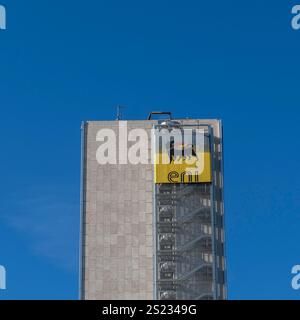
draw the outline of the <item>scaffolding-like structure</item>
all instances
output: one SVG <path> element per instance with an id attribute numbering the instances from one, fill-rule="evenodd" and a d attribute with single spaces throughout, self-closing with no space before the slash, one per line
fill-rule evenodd
<path id="1" fill-rule="evenodd" d="M 207 137 L 212 159 L 212 183 L 162 183 L 154 185 L 154 215 L 155 249 L 155 272 L 156 276 L 155 287 L 155 298 L 159 300 L 208 300 L 225 298 L 225 284 L 224 271 L 220 265 L 220 261 L 224 258 L 224 248 L 219 235 L 220 231 L 223 227 L 223 221 L 219 216 L 219 210 L 222 200 L 215 189 L 220 189 L 217 185 L 215 170 L 221 170 L 220 162 L 221 156 L 217 154 L 216 150 L 221 150 L 216 144 L 212 130 L 208 128 Z"/>
<path id="2" fill-rule="evenodd" d="M 212 236 L 210 205 L 210 186 L 207 184 L 183 185 L 185 184 L 160 184 L 156 185 L 157 239 L 157 287 L 159 299 L 174 299 L 185 300 L 205 298 L 212 299 Z"/>

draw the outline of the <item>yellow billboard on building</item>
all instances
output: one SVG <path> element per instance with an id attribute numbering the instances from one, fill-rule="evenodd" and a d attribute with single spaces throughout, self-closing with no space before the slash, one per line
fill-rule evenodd
<path id="1" fill-rule="evenodd" d="M 199 153 L 196 157 L 191 158 L 188 162 L 183 158 L 180 163 L 173 160 L 168 164 L 164 164 L 159 162 L 155 163 L 155 169 L 154 175 L 155 183 L 202 183 L 206 182 L 207 183 L 212 181 L 211 176 L 211 156 L 209 152 Z M 163 154 L 157 154 L 157 158 L 163 157 Z M 190 164 L 188 163 L 194 159 L 194 164 Z"/>
<path id="2" fill-rule="evenodd" d="M 182 140 L 176 144 L 173 139 L 169 144 L 167 148 L 162 148 L 159 144 L 157 139 L 156 141 L 154 167 L 154 177 L 155 183 L 208 183 L 212 181 L 211 159 L 211 155 L 208 141 L 204 142 L 204 138 L 203 141 L 197 149 L 194 143 L 182 143 Z"/>

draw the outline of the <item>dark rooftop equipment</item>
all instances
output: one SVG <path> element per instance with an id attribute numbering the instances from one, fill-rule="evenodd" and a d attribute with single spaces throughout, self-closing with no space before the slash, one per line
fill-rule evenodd
<path id="1" fill-rule="evenodd" d="M 168 119 L 170 120 L 172 119 L 172 115 L 171 112 L 170 112 L 155 111 L 151 112 L 150 112 L 148 116 L 147 120 L 152 120 L 153 115 L 165 115 L 169 117 Z"/>

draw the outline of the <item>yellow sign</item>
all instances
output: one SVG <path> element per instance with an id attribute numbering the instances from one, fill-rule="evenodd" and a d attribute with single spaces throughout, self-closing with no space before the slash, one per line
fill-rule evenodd
<path id="1" fill-rule="evenodd" d="M 199 183 L 210 182 L 212 181 L 211 172 L 211 156 L 210 152 L 205 152 L 203 151 L 186 158 L 182 156 L 176 157 L 172 157 L 168 164 L 166 159 L 170 159 L 169 155 L 165 153 L 156 153 L 155 160 L 155 166 L 154 175 L 155 183 Z"/>

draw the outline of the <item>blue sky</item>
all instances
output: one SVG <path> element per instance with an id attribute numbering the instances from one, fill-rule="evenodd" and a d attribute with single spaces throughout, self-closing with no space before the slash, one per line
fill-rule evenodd
<path id="1" fill-rule="evenodd" d="M 150 110 L 171 110 L 175 117 L 222 118 L 224 123 L 225 154 L 227 255 L 229 299 L 268 298 L 299 299 L 300 291 L 291 290 L 291 266 L 300 263 L 299 233 L 300 227 L 300 174 L 298 167 L 300 160 L 299 138 L 300 32 L 291 28 L 291 9 L 298 1 L 220 1 L 130 1 L 26 0 L 22 1 L 0 0 L 7 10 L 8 29 L 0 32 L 0 105 L 1 115 L 0 138 L 1 143 L 0 190 L 0 262 L 8 271 L 7 291 L 0 291 L 0 299 L 76 299 L 78 295 L 78 260 L 80 153 L 80 125 L 82 120 L 95 119 L 115 119 L 117 104 L 125 105 L 124 119 L 145 119 Z"/>

